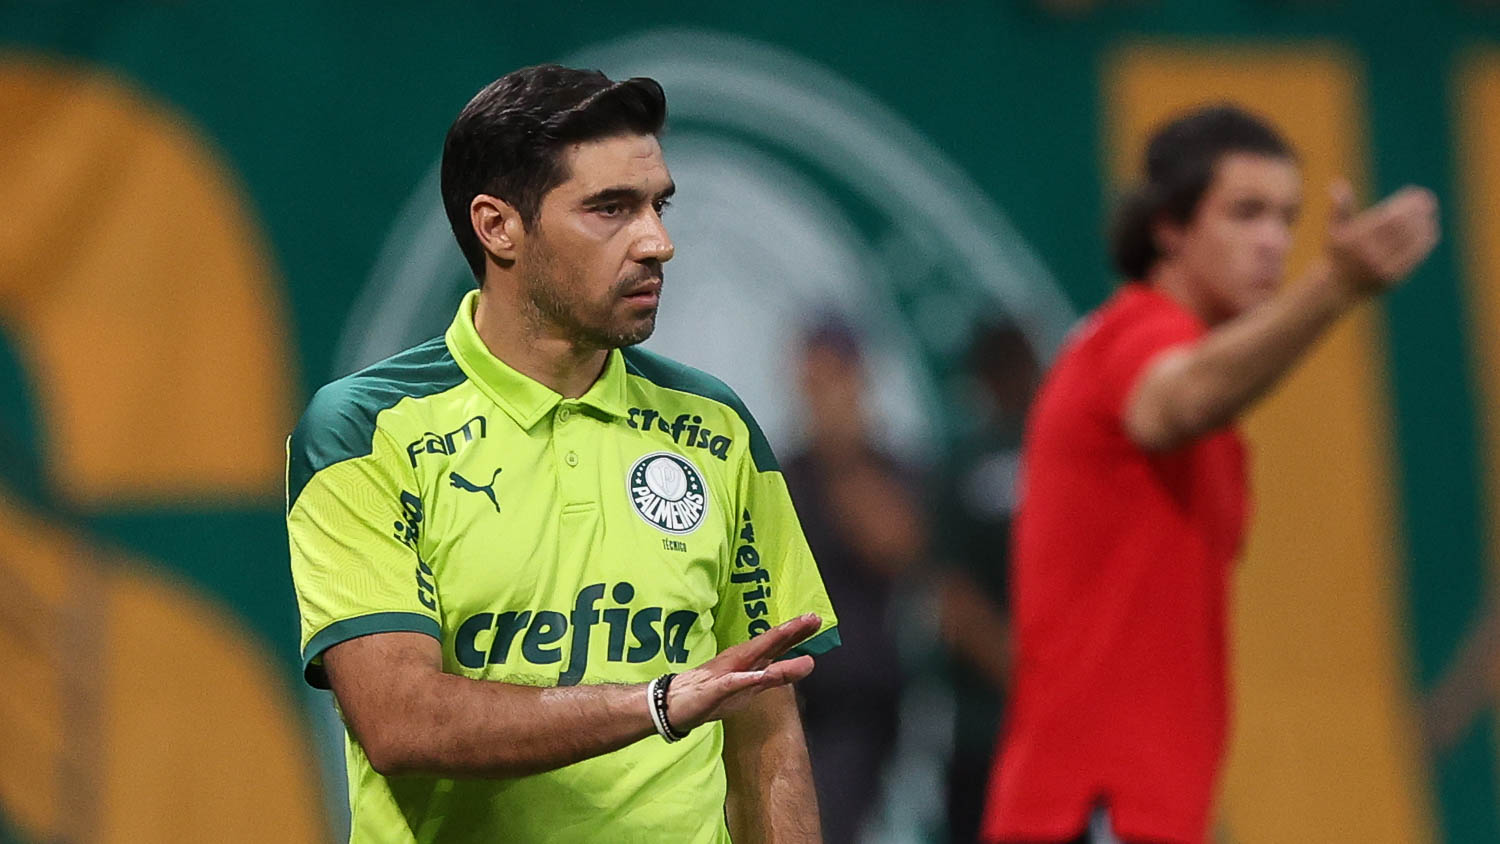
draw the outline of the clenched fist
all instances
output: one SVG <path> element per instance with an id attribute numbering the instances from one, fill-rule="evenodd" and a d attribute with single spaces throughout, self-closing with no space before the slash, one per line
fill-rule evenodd
<path id="1" fill-rule="evenodd" d="M 1348 292 L 1363 296 L 1379 294 L 1399 284 L 1429 255 L 1439 239 L 1438 206 L 1435 196 L 1427 189 L 1411 186 L 1403 188 L 1373 207 L 1356 214 L 1354 194 L 1348 183 L 1340 180 L 1332 189 L 1333 210 L 1326 252 L 1331 265 L 1334 280 Z"/>

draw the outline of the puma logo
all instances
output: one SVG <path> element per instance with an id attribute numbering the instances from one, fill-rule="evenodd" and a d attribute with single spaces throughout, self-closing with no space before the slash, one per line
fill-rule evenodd
<path id="1" fill-rule="evenodd" d="M 484 493 L 491 501 L 497 513 L 501 510 L 493 487 L 496 480 L 503 470 L 498 468 L 494 471 L 490 483 L 486 485 L 478 485 L 468 480 L 455 471 L 450 473 L 450 483 L 452 487 L 466 491 Z"/>

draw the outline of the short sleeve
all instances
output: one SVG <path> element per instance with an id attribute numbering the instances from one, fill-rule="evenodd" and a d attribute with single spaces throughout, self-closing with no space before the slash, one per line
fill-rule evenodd
<path id="1" fill-rule="evenodd" d="M 368 431 L 369 442 L 364 452 L 328 462 L 342 454 L 316 442 L 323 433 L 304 422 L 288 442 L 288 532 L 292 573 L 301 622 L 301 648 L 305 680 L 316 688 L 329 688 L 320 657 L 329 647 L 354 638 L 380 632 L 422 632 L 440 639 L 438 592 L 431 568 L 422 561 L 418 548 L 424 526 L 424 508 L 412 474 L 406 471 L 400 454 L 383 431 L 373 428 Z"/>
<path id="2" fill-rule="evenodd" d="M 1100 369 L 1107 412 L 1115 418 L 1123 417 L 1126 403 L 1149 365 L 1162 353 L 1173 348 L 1198 342 L 1204 332 L 1202 326 L 1188 313 L 1176 308 L 1164 308 L 1141 314 L 1122 327 L 1101 352 Z"/>
<path id="3" fill-rule="evenodd" d="M 715 633 L 720 651 L 737 644 L 803 613 L 816 612 L 822 621 L 819 631 L 791 650 L 787 656 L 824 653 L 840 644 L 837 618 L 796 515 L 784 477 L 778 468 L 762 470 L 747 455 L 742 461 L 737 492 L 736 523 L 730 545 L 733 550 L 720 591 L 720 600 L 715 617 Z"/>

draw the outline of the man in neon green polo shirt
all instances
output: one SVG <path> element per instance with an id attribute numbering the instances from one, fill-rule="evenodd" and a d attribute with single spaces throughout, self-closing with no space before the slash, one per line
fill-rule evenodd
<path id="1" fill-rule="evenodd" d="M 837 624 L 770 447 L 741 400 L 713 377 L 632 347 L 652 334 L 666 261 L 674 250 L 660 217 L 674 188 L 656 139 L 666 116 L 663 90 L 649 78 L 612 82 L 598 73 L 545 65 L 513 72 L 484 89 L 464 108 L 448 133 L 442 163 L 442 196 L 457 239 L 478 280 L 445 334 L 320 389 L 289 441 L 288 527 L 307 681 L 332 690 L 346 724 L 353 841 L 814 841 L 820 837 L 809 764 L 790 684 L 812 671 L 812 656 L 838 644 Z"/>

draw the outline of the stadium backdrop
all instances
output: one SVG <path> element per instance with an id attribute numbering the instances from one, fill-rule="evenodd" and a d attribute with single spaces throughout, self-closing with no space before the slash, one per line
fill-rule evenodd
<path id="1" fill-rule="evenodd" d="M 1452 751 L 1427 759 L 1415 707 L 1478 620 L 1493 589 L 1500 503 L 1500 140 L 1500 10 L 1462 2 L 1322 3 L 1162 0 L 1055 18 L 1026 3 L 881 1 L 853 4 L 493 4 L 107 3 L 64 0 L 0 5 L 0 507 L 0 841 L 322 840 L 328 823 L 307 697 L 297 684 L 296 635 L 281 523 L 282 439 L 312 388 L 433 325 L 461 287 L 431 195 L 431 171 L 445 126 L 469 92 L 512 66 L 562 58 L 664 76 L 676 118 L 666 148 L 685 193 L 722 212 L 718 226 L 677 218 L 680 260 L 669 276 L 687 314 L 734 330 L 731 285 L 698 284 L 696 274 L 772 284 L 759 260 L 794 276 L 800 268 L 866 325 L 894 326 L 887 397 L 893 442 L 936 455 L 965 425 L 954 374 L 963 337 L 951 329 L 986 311 L 1004 311 L 1047 356 L 1072 318 L 1110 292 L 1100 221 L 1151 123 L 1179 106 L 1231 96 L 1275 117 L 1305 154 L 1309 205 L 1298 260 L 1315 250 L 1327 179 L 1345 172 L 1371 197 L 1413 180 L 1438 189 L 1448 238 L 1412 284 L 1343 326 L 1252 421 L 1258 512 L 1236 604 L 1238 732 L 1220 811 L 1225 841 L 1479 842 L 1500 840 L 1495 722 L 1489 710 Z M 761 321 L 732 335 L 740 356 L 771 361 L 740 376 L 790 439 L 795 409 L 777 402 L 775 312 L 751 291 L 745 304 Z M 693 246 L 718 238 L 747 248 L 738 264 L 693 263 Z M 757 85 L 792 86 L 780 135 Z M 668 349 L 693 359 L 695 322 L 667 337 Z M 796 230 L 766 238 L 767 213 L 788 207 Z M 831 208 L 844 230 L 818 231 Z"/>

